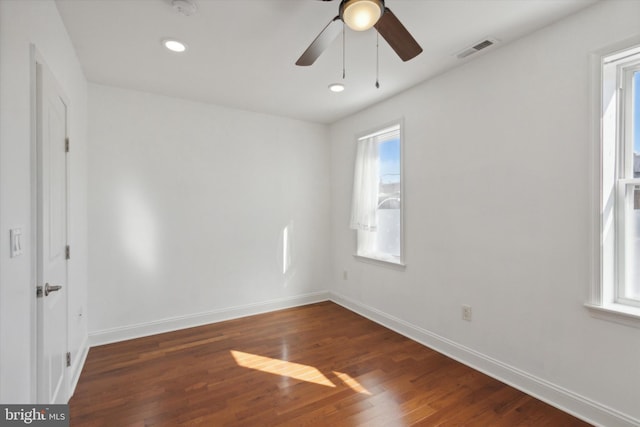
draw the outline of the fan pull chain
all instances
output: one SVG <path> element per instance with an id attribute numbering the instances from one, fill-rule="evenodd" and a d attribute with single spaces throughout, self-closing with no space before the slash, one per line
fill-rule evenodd
<path id="1" fill-rule="evenodd" d="M 346 73 L 345 68 L 345 60 L 346 52 L 345 54 L 346 48 L 345 36 L 346 34 L 345 30 L 345 26 L 343 23 L 343 27 L 342 32 L 343 32 L 342 36 L 343 47 L 342 45 L 343 50 L 342 54 L 342 77 L 344 81 Z"/>
<path id="2" fill-rule="evenodd" d="M 376 30 L 376 81 L 375 85 L 378 90 L 380 88 L 379 79 L 379 34 Z"/>

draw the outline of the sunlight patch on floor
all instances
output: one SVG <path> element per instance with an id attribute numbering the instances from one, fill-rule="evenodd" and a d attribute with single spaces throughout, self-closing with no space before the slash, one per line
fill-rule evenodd
<path id="1" fill-rule="evenodd" d="M 292 378 L 297 380 L 304 381 L 335 388 L 337 386 L 315 367 L 243 352 L 239 351 L 231 350 L 231 354 L 238 366 L 272 374 Z M 355 392 L 370 395 L 372 394 L 356 380 L 347 374 L 339 372 L 332 371 L 335 376 L 343 383 Z"/>
<path id="2" fill-rule="evenodd" d="M 371 393 L 356 380 L 347 374 L 334 371 L 333 372 L 343 383 L 349 387 L 354 391 L 362 394 L 371 395 Z"/>
<path id="3" fill-rule="evenodd" d="M 296 363 L 271 358 L 232 350 L 231 353 L 238 365 L 246 368 L 253 369 L 272 374 L 290 377 L 298 380 L 310 382 L 321 385 L 331 387 L 336 387 L 330 380 L 317 369 L 313 367 Z"/>

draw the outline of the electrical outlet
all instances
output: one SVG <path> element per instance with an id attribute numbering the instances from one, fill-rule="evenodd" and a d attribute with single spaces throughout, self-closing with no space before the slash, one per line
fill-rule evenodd
<path id="1" fill-rule="evenodd" d="M 470 321 L 472 320 L 472 309 L 470 305 L 462 305 L 462 316 L 463 320 Z"/>

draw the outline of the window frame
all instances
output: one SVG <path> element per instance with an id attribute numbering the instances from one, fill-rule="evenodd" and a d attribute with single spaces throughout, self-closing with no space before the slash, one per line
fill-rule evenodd
<path id="1" fill-rule="evenodd" d="M 627 293 L 625 280 L 627 275 L 627 266 L 628 258 L 627 254 L 626 227 L 627 222 L 626 215 L 629 203 L 633 201 L 628 199 L 635 197 L 626 194 L 630 186 L 640 185 L 640 178 L 634 178 L 633 131 L 633 105 L 634 99 L 632 90 L 634 75 L 640 72 L 640 51 L 633 54 L 634 60 L 622 61 L 618 68 L 618 78 L 622 87 L 622 98 L 619 103 L 619 108 L 623 109 L 618 115 L 621 119 L 618 126 L 622 129 L 617 143 L 621 153 L 618 166 L 621 171 L 618 175 L 623 177 L 617 177 L 616 190 L 617 227 L 616 232 L 617 252 L 615 256 L 617 264 L 617 276 L 615 285 L 614 302 L 640 308 L 640 300 L 625 297 Z"/>
<path id="2" fill-rule="evenodd" d="M 625 298 L 625 285 L 621 277 L 625 271 L 624 211 L 629 198 L 624 193 L 629 184 L 640 185 L 640 178 L 633 178 L 633 154 L 628 155 L 629 149 L 633 152 L 632 129 L 632 94 L 633 74 L 640 69 L 640 36 L 616 44 L 591 55 L 592 71 L 592 126 L 594 162 L 594 186 L 599 192 L 594 198 L 593 275 L 589 299 L 585 305 L 594 317 L 640 328 L 640 301 Z M 604 106 L 605 95 L 610 96 L 608 106 Z"/>
<path id="3" fill-rule="evenodd" d="M 388 132 L 397 127 L 399 142 L 400 182 L 400 226 L 399 245 L 400 255 L 396 260 L 392 260 L 388 257 L 378 257 L 371 253 L 360 253 L 358 235 L 360 231 L 355 229 L 354 238 L 355 250 L 353 254 L 355 259 L 366 263 L 403 270 L 406 266 L 405 241 L 405 177 L 404 170 L 405 166 L 404 161 L 404 118 L 400 118 L 375 127 L 356 135 L 354 147 L 357 152 L 357 144 L 364 139 Z M 356 159 L 354 157 L 354 165 Z"/>

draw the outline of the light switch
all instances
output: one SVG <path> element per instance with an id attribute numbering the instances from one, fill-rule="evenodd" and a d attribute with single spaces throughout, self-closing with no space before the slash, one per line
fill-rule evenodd
<path id="1" fill-rule="evenodd" d="M 20 228 L 15 229 L 10 229 L 10 257 L 16 257 L 22 254 L 23 252 L 21 238 L 22 232 Z"/>

